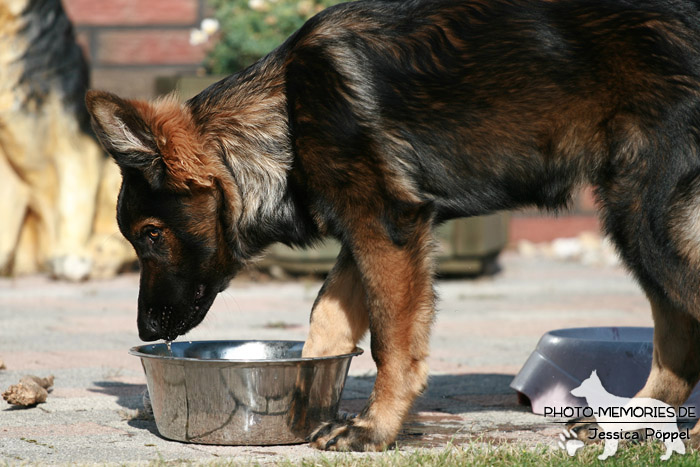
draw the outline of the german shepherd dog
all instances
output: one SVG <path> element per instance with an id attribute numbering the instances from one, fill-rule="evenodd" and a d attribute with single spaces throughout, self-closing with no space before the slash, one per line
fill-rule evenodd
<path id="1" fill-rule="evenodd" d="M 349 353 L 368 328 L 378 377 L 367 405 L 356 418 L 326 422 L 310 436 L 312 445 L 324 449 L 378 450 L 392 444 L 415 398 L 426 387 L 429 333 L 434 316 L 431 251 L 433 226 L 448 219 L 532 205 L 555 210 L 566 206 L 577 184 L 594 184 L 604 227 L 650 300 L 655 326 L 653 364 L 650 377 L 638 396 L 659 399 L 673 406 L 682 403 L 700 377 L 700 0 L 374 0 L 335 5 L 311 19 L 278 48 L 246 70 L 222 80 L 180 106 L 172 99 L 145 102 L 123 99 L 105 92 L 90 91 L 87 102 L 97 136 L 122 169 L 123 181 L 118 204 L 118 222 L 125 237 L 133 244 L 142 266 L 138 311 L 139 336 L 144 340 L 173 339 L 199 324 L 217 295 L 241 267 L 274 241 L 304 247 L 328 235 L 339 239 L 343 247 L 313 306 L 304 357 Z"/>

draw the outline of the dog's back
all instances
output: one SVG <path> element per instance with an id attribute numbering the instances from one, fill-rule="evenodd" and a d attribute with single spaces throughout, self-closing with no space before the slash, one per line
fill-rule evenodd
<path id="1" fill-rule="evenodd" d="M 659 127 L 659 117 L 688 120 L 687 98 L 699 89 L 700 16 L 691 4 L 677 2 L 561 1 L 553 2 L 460 2 L 448 1 L 356 2 L 330 9 L 308 23 L 287 44 L 287 85 L 292 108 L 302 107 L 293 120 L 296 134 L 316 134 L 312 145 L 331 148 L 339 160 L 353 161 L 363 157 L 380 157 L 398 179 L 435 204 L 440 218 L 477 214 L 531 204 L 549 208 L 563 207 L 569 200 L 572 187 L 583 181 L 599 184 L 614 174 L 608 172 L 612 158 L 627 164 L 672 129 Z M 668 156 L 650 155 L 644 183 L 653 183 L 658 173 L 652 160 Z"/>

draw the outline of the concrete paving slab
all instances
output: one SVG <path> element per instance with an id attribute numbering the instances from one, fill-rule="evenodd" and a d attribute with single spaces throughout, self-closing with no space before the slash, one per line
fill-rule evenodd
<path id="1" fill-rule="evenodd" d="M 151 461 L 230 461 L 272 463 L 284 459 L 316 458 L 322 454 L 305 445 L 260 447 L 210 446 L 173 442 L 160 437 L 153 420 L 142 416 L 142 398 L 146 383 L 138 359 L 127 354 L 128 347 L 140 344 L 135 323 L 138 276 L 130 273 L 111 280 L 76 284 L 55 282 L 43 276 L 0 280 L 0 358 L 8 368 L 0 371 L 0 391 L 4 391 L 24 374 L 55 375 L 55 386 L 46 403 L 22 410 L 0 401 L 0 462 L 56 464 L 113 463 L 147 463 Z M 639 288 L 619 266 L 590 266 L 506 253 L 501 258 L 502 271 L 494 276 L 476 279 L 450 279 L 437 282 L 438 314 L 431 339 L 430 382 L 426 394 L 419 399 L 397 443 L 400 449 L 442 448 L 450 441 L 457 444 L 477 439 L 489 441 L 555 445 L 560 428 L 519 405 L 510 382 L 534 348 L 541 335 L 552 329 L 583 326 L 652 326 L 647 302 Z M 314 280 L 255 282 L 237 279 L 216 301 L 206 320 L 183 339 L 304 339 L 308 329 L 308 313 L 321 283 Z M 376 369 L 368 352 L 353 361 L 340 408 L 359 412 L 371 390 Z M 369 350 L 369 342 L 365 339 L 360 345 Z"/>

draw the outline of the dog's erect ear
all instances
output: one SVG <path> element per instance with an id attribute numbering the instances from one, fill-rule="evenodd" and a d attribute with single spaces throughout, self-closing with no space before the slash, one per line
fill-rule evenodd
<path id="1" fill-rule="evenodd" d="M 120 167 L 140 170 L 148 182 L 156 190 L 163 185 L 165 177 L 165 166 L 159 153 L 157 145 L 152 131 L 133 102 L 119 97 L 111 93 L 91 90 L 87 92 L 86 99 L 87 108 L 92 118 L 92 125 L 97 136 L 105 149 L 115 160 Z"/>

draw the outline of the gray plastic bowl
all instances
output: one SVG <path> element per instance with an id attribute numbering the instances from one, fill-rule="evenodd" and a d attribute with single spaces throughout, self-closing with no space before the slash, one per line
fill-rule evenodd
<path id="1" fill-rule="evenodd" d="M 563 408 L 568 407 L 583 407 L 587 405 L 585 399 L 574 397 L 569 391 L 579 386 L 595 369 L 608 393 L 623 397 L 632 397 L 642 388 L 650 372 L 652 357 L 653 327 L 590 327 L 565 329 L 550 331 L 543 335 L 537 346 L 510 385 L 514 389 L 528 398 L 534 413 L 543 415 L 545 407 Z M 697 386 L 684 405 L 700 408 L 700 391 Z"/>
<path id="2" fill-rule="evenodd" d="M 321 423 L 336 417 L 340 399 L 352 357 L 363 353 L 359 348 L 350 354 L 320 358 L 300 358 L 304 342 L 296 341 L 194 341 L 172 343 L 170 352 L 165 344 L 144 345 L 130 349 L 131 354 L 140 357 L 145 371 L 149 393 L 157 427 L 161 435 L 172 440 L 206 444 L 241 445 L 299 444 Z"/>

